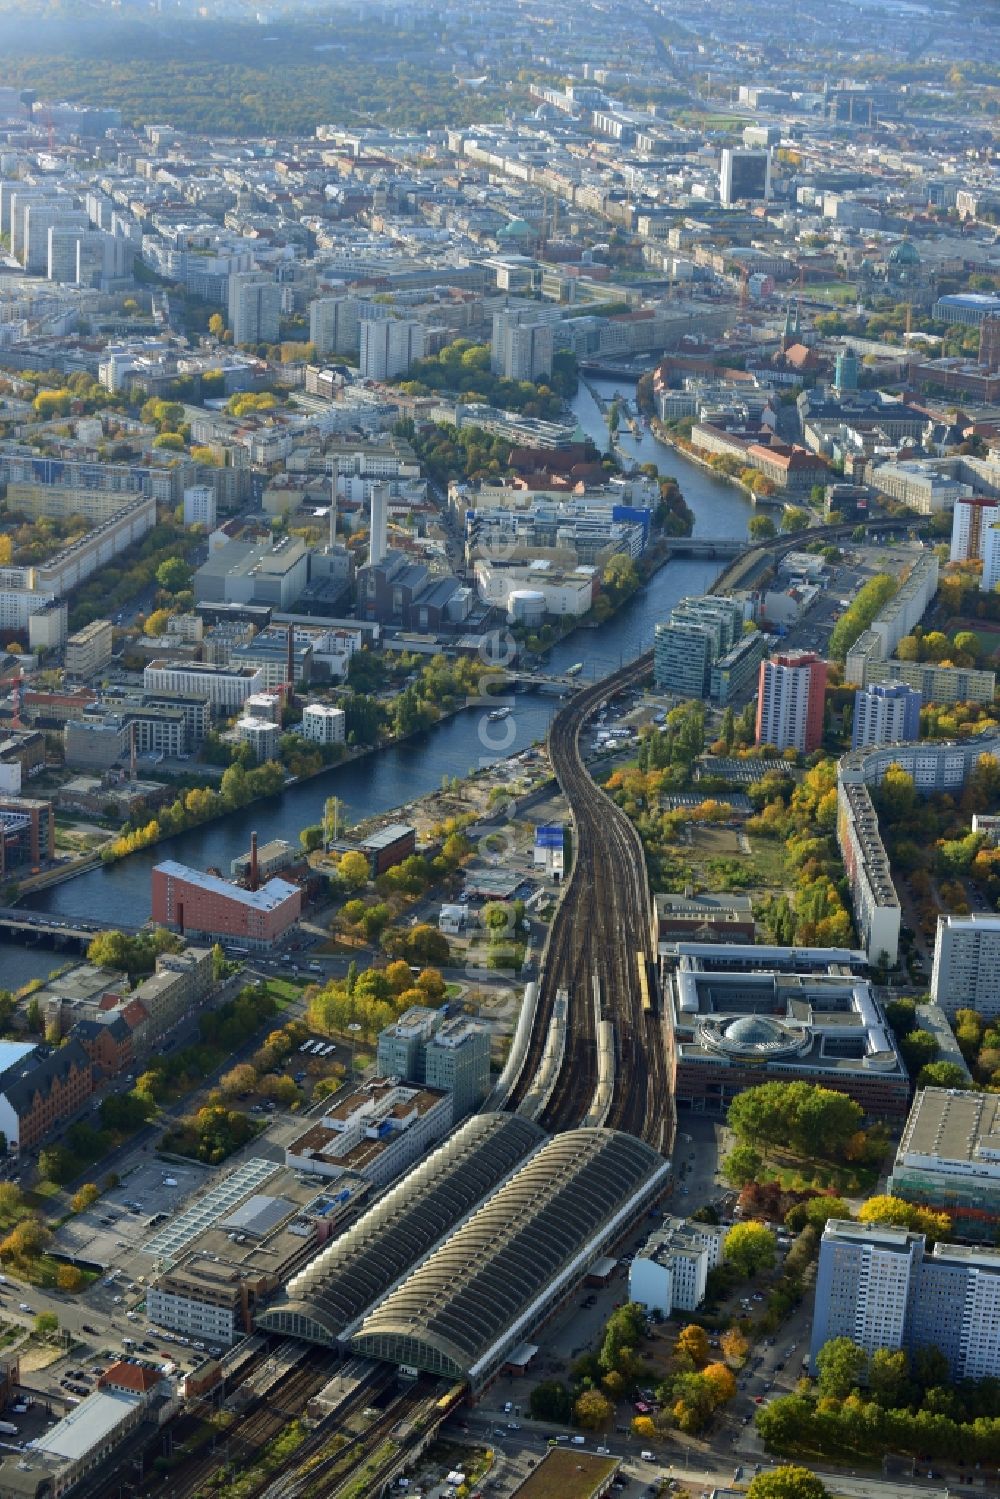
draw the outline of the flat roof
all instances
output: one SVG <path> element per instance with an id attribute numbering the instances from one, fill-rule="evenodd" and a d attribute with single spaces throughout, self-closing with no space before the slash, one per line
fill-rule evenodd
<path id="1" fill-rule="evenodd" d="M 603 1492 L 604 1487 L 620 1466 L 620 1458 L 583 1451 L 576 1447 L 557 1447 L 548 1450 L 535 1468 L 514 1492 L 513 1499 L 590 1499 Z"/>
<path id="2" fill-rule="evenodd" d="M 1000 1095 L 926 1087 L 917 1092 L 897 1151 L 896 1164 L 905 1164 L 912 1156 L 933 1157 L 943 1169 L 948 1162 L 990 1164 L 1000 1170 Z"/>
<path id="3" fill-rule="evenodd" d="M 96 1391 L 74 1408 L 47 1433 L 26 1445 L 31 1449 L 70 1460 L 80 1460 L 96 1447 L 100 1446 L 131 1413 L 139 1402 L 139 1397 L 122 1392 Z"/>
<path id="4" fill-rule="evenodd" d="M 38 1042 L 24 1043 L 6 1041 L 0 1041 L 0 1076 L 16 1066 L 36 1051 Z"/>
<path id="5" fill-rule="evenodd" d="M 273 877 L 255 891 L 248 890 L 223 878 L 168 859 L 154 867 L 154 873 L 159 872 L 170 878 L 184 881 L 210 893 L 218 894 L 260 911 L 273 911 L 290 897 L 298 893 L 298 887 L 277 877 Z"/>

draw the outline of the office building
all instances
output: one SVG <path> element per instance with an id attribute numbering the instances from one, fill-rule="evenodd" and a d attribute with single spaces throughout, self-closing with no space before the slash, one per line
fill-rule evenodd
<path id="1" fill-rule="evenodd" d="M 889 861 L 880 836 L 877 817 L 867 785 L 840 781 L 838 785 L 837 824 L 838 844 L 849 881 L 855 927 L 870 962 L 891 967 L 897 963 L 901 913 L 899 901 L 891 876 Z"/>
<path id="2" fill-rule="evenodd" d="M 359 351 L 360 333 L 359 307 L 356 299 L 348 296 L 320 297 L 309 305 L 310 327 L 310 341 L 314 344 L 318 357 L 325 358 L 338 355 L 357 355 Z"/>
<path id="3" fill-rule="evenodd" d="M 852 732 L 852 749 L 859 749 L 915 740 L 919 737 L 920 723 L 921 693 L 901 683 L 889 685 L 877 685 L 855 692 Z"/>
<path id="4" fill-rule="evenodd" d="M 823 735 L 824 699 L 827 676 L 827 663 L 811 652 L 791 652 L 775 656 L 761 663 L 759 670 L 756 727 L 756 744 L 772 744 L 780 750 L 791 748 L 805 755 L 820 747 Z"/>
<path id="5" fill-rule="evenodd" d="M 760 665 L 766 656 L 769 648 L 769 637 L 758 629 L 743 637 L 711 666 L 709 689 L 710 701 L 722 707 L 741 702 L 748 696 L 757 683 Z"/>
<path id="6" fill-rule="evenodd" d="M 904 1118 L 909 1102 L 909 1080 L 870 981 L 858 974 L 868 961 L 860 951 L 830 948 L 787 948 L 720 941 L 660 943 L 662 990 L 671 1015 L 673 1035 L 673 1092 L 678 1104 L 697 1112 L 724 1113 L 738 1093 L 766 1080 L 805 1081 L 848 1094 L 873 1118 Z"/>
<path id="7" fill-rule="evenodd" d="M 915 1354 L 926 1348 L 937 1348 L 946 1358 L 950 1381 L 993 1379 L 1000 1373 L 1000 1251 L 938 1242 L 929 1253 L 924 1236 L 894 1227 L 830 1219 L 821 1240 L 810 1356 L 813 1369 L 822 1346 L 836 1337 L 847 1337 L 870 1354 L 881 1348 Z"/>
<path id="8" fill-rule="evenodd" d="M 551 321 L 541 319 L 535 309 L 505 309 L 494 314 L 491 347 L 491 367 L 494 373 L 508 379 L 523 381 L 539 381 L 551 375 L 554 350 L 554 333 Z"/>
<path id="9" fill-rule="evenodd" d="M 265 685 L 264 673 L 260 667 L 240 666 L 226 667 L 200 663 L 177 663 L 158 658 L 145 667 L 143 686 L 147 694 L 175 694 L 206 699 L 215 715 L 228 716 L 238 711 L 249 695 L 262 691 Z"/>
<path id="10" fill-rule="evenodd" d="M 486 1029 L 465 1015 L 446 1018 L 444 1011 L 422 1006 L 413 1006 L 380 1033 L 377 1048 L 377 1070 L 380 1076 L 401 1078 L 409 1082 L 449 1092 L 454 1097 L 454 1119 L 459 1119 L 483 1102 L 490 1089 L 490 1035 Z"/>
<path id="11" fill-rule="evenodd" d="M 709 694 L 713 666 L 741 640 L 744 617 L 741 605 L 727 597 L 707 595 L 682 599 L 672 610 L 669 619 L 656 625 L 654 636 L 654 677 L 658 688 L 680 696 L 700 698 Z"/>
<path id="12" fill-rule="evenodd" d="M 373 1078 L 339 1100 L 285 1148 L 285 1165 L 336 1182 L 348 1171 L 377 1187 L 385 1187 L 450 1132 L 455 1115 L 453 1095 L 427 1086 L 404 1084 L 397 1076 Z"/>
<path id="13" fill-rule="evenodd" d="M 230 328 L 234 344 L 277 343 L 280 336 L 280 318 L 282 302 L 282 288 L 264 272 L 247 272 L 230 275 L 228 310 Z"/>
<path id="14" fill-rule="evenodd" d="M 183 496 L 183 519 L 185 525 L 200 525 L 209 532 L 215 529 L 217 514 L 217 504 L 215 490 L 211 485 L 198 485 L 185 488 Z"/>
<path id="15" fill-rule="evenodd" d="M 111 662 L 113 650 L 113 626 L 109 620 L 99 619 L 92 622 L 67 638 L 65 650 L 65 667 L 68 675 L 82 679 L 87 679 L 98 674 Z"/>
<path id="16" fill-rule="evenodd" d="M 629 1270 L 629 1300 L 640 1304 L 649 1312 L 657 1312 L 667 1318 L 675 1311 L 695 1311 L 704 1300 L 708 1272 L 721 1262 L 725 1231 L 722 1227 L 688 1221 L 674 1217 L 665 1217 L 635 1255 Z"/>
<path id="17" fill-rule="evenodd" d="M 950 557 L 950 562 L 959 562 L 981 558 L 983 554 L 983 539 L 986 528 L 1000 522 L 1000 506 L 994 498 L 978 495 L 969 495 L 956 500 L 953 516 Z"/>
<path id="18" fill-rule="evenodd" d="M 55 824 L 53 805 L 49 801 L 8 794 L 0 794 L 0 878 L 19 878 L 30 872 L 36 872 L 55 858 L 54 832 Z"/>
<path id="19" fill-rule="evenodd" d="M 947 1212 L 953 1221 L 955 1234 L 965 1239 L 983 1239 L 995 1243 L 1000 1221 L 1000 1095 L 929 1087 L 916 1092 L 897 1150 L 887 1190 L 905 1200 Z"/>
<path id="20" fill-rule="evenodd" d="M 5 1041 L 0 1042 L 0 1128 L 7 1142 L 8 1150 L 27 1151 L 51 1139 L 58 1125 L 77 1115 L 93 1092 L 94 1074 L 90 1059 L 77 1041 L 71 1039 L 52 1051 L 35 1044 Z"/>
<path id="21" fill-rule="evenodd" d="M 152 870 L 152 918 L 154 922 L 188 936 L 231 942 L 253 950 L 267 949 L 277 944 L 297 925 L 301 911 L 302 895 L 298 887 L 278 878 L 270 879 L 257 890 L 243 889 L 217 876 L 171 861 L 166 861 Z"/>
<path id="22" fill-rule="evenodd" d="M 771 197 L 770 171 L 771 160 L 769 149 L 725 148 L 721 151 L 719 185 L 720 199 L 723 205 L 728 206 L 745 201 L 762 201 Z"/>
<path id="23" fill-rule="evenodd" d="M 391 380 L 405 374 L 413 363 L 425 355 L 427 342 L 427 331 L 424 325 L 415 319 L 363 319 L 360 324 L 359 367 L 362 378 L 378 381 Z"/>
<path id="24" fill-rule="evenodd" d="M 305 706 L 299 732 L 302 737 L 313 742 L 327 745 L 344 744 L 346 736 L 346 718 L 344 710 L 327 704 L 316 703 Z"/>
<path id="25" fill-rule="evenodd" d="M 938 917 L 931 983 L 931 998 L 948 1014 L 954 1014 L 957 1008 L 973 1008 L 990 1019 L 1000 1017 L 1000 916 L 993 914 L 972 914 L 967 916 L 947 915 Z"/>

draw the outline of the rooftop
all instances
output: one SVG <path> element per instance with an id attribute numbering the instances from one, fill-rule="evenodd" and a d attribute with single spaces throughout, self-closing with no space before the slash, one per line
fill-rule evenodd
<path id="1" fill-rule="evenodd" d="M 272 878 L 254 892 L 239 886 L 221 877 L 169 860 L 154 867 L 154 874 L 162 873 L 169 879 L 180 880 L 213 894 L 222 895 L 236 902 L 264 912 L 274 911 L 291 897 L 298 894 L 298 887 L 277 877 Z"/>
<path id="2" fill-rule="evenodd" d="M 982 1176 L 1000 1174 L 1000 1095 L 934 1088 L 926 1088 L 917 1092 L 897 1151 L 896 1166 L 914 1163 L 917 1158 L 927 1158 L 943 1168 L 952 1163 L 980 1166 Z"/>
<path id="3" fill-rule="evenodd" d="M 138 1395 L 122 1392 L 101 1390 L 90 1395 L 64 1417 L 48 1432 L 28 1444 L 29 1449 L 74 1461 L 80 1460 L 112 1436 L 117 1427 L 131 1415 L 139 1399 Z"/>

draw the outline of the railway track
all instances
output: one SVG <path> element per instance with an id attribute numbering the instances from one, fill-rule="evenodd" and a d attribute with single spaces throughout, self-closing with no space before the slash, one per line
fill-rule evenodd
<path id="1" fill-rule="evenodd" d="M 572 812 L 575 844 L 572 871 L 550 932 L 534 1027 L 521 1072 L 505 1105 L 514 1111 L 523 1105 L 541 1064 L 558 991 L 568 994 L 567 1032 L 562 1067 L 539 1122 L 552 1131 L 577 1127 L 591 1111 L 598 1082 L 598 1022 L 609 1021 L 614 1029 L 616 1052 L 612 1093 L 606 1124 L 638 1135 L 664 1151 L 672 1144 L 672 1115 L 662 1023 L 654 1009 L 644 1009 L 640 964 L 650 961 L 650 901 L 645 860 L 639 836 L 626 817 L 596 785 L 579 756 L 580 730 L 603 703 L 650 671 L 652 658 L 648 652 L 623 670 L 578 693 L 553 717 L 548 744 L 551 765 Z M 595 981 L 601 996 L 600 1014 L 592 1002 Z"/>

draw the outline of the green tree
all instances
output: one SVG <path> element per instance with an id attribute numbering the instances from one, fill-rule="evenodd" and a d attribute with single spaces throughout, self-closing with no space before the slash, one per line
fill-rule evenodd
<path id="1" fill-rule="evenodd" d="M 808 1469 L 797 1465 L 785 1465 L 757 1475 L 752 1479 L 747 1491 L 748 1499 L 825 1499 L 828 1490 L 818 1476 Z"/>
<path id="2" fill-rule="evenodd" d="M 760 541 L 774 538 L 777 532 L 774 522 L 769 516 L 757 512 L 749 519 L 747 530 L 752 541 Z"/>
<path id="3" fill-rule="evenodd" d="M 728 1184 L 735 1187 L 741 1187 L 756 1179 L 762 1165 L 762 1157 L 752 1146 L 746 1143 L 736 1145 L 727 1155 L 722 1162 L 722 1172 Z"/>
<path id="4" fill-rule="evenodd" d="M 971 1089 L 974 1085 L 967 1073 L 957 1063 L 944 1060 L 936 1060 L 922 1066 L 916 1078 L 916 1088 L 932 1087 L 950 1089 Z"/>
<path id="5" fill-rule="evenodd" d="M 180 557 L 169 557 L 156 568 L 156 581 L 161 588 L 173 595 L 190 588 L 192 575 L 190 566 Z"/>
<path id="6" fill-rule="evenodd" d="M 53 1312 L 47 1310 L 36 1315 L 34 1319 L 34 1331 L 37 1336 L 47 1338 L 59 1330 L 59 1317 Z"/>
<path id="7" fill-rule="evenodd" d="M 868 1360 L 864 1351 L 848 1337 L 838 1337 L 827 1342 L 819 1351 L 815 1359 L 820 1395 L 839 1400 L 845 1399 L 853 1389 L 863 1383 L 866 1375 Z"/>
<path id="8" fill-rule="evenodd" d="M 572 1404 L 569 1390 L 562 1382 L 554 1380 L 540 1382 L 532 1389 L 529 1399 L 529 1407 L 532 1419 L 553 1423 L 568 1423 L 572 1413 Z"/>

